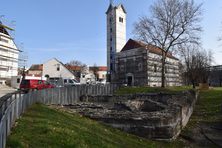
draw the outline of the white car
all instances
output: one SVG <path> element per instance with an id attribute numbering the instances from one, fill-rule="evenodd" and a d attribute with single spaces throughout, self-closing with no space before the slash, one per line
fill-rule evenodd
<path id="1" fill-rule="evenodd" d="M 79 85 L 81 84 L 74 79 L 64 79 L 63 82 L 64 82 L 64 86 L 70 86 Z"/>

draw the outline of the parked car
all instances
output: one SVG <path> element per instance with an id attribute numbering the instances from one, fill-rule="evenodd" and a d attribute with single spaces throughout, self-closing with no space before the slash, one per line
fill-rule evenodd
<path id="1" fill-rule="evenodd" d="M 54 88 L 54 85 L 50 84 L 50 83 L 44 80 L 40 80 L 30 79 L 26 80 L 28 79 L 24 79 L 23 81 L 22 79 L 20 86 L 20 90 L 25 91 L 23 92 L 27 92 L 31 90 L 40 90 L 48 88 Z"/>
<path id="2" fill-rule="evenodd" d="M 78 80 L 72 79 L 73 80 L 75 85 L 81 85 L 80 82 L 76 81 Z"/>
<path id="3" fill-rule="evenodd" d="M 64 79 L 64 86 L 69 86 L 80 85 L 80 83 L 73 79 Z"/>

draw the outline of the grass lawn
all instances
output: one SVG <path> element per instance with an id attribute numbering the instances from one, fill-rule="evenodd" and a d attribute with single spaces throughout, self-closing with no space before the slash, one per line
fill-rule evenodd
<path id="1" fill-rule="evenodd" d="M 210 124 L 219 122 L 222 123 L 222 88 L 211 88 L 213 89 L 202 91 L 200 91 L 200 96 L 195 106 L 195 109 L 190 119 L 188 124 L 184 130 L 184 133 L 193 131 L 191 130 L 200 124 L 204 123 L 205 124 Z"/>
<path id="2" fill-rule="evenodd" d="M 60 148 L 73 147 L 111 147 L 130 147 L 134 148 L 151 147 L 177 147 L 182 145 L 182 142 L 176 141 L 172 143 L 161 142 L 157 142 L 137 137 L 138 136 L 131 135 L 104 125 L 76 114 L 72 114 L 64 111 L 53 109 L 41 104 L 35 104 L 19 119 L 17 124 L 10 135 L 7 140 L 7 147 L 15 148 L 20 147 L 42 148 L 47 147 L 56 147 Z"/>
<path id="3" fill-rule="evenodd" d="M 53 147 L 128 147 L 138 148 L 147 147 L 183 147 L 190 146 L 190 143 L 180 137 L 175 141 L 169 142 L 159 142 L 145 139 L 132 135 L 126 133 L 110 127 L 104 125 L 95 121 L 88 119 L 77 114 L 72 114 L 64 111 L 53 109 L 41 104 L 35 104 L 17 121 L 16 125 L 13 129 L 11 134 L 7 140 L 7 147 L 30 147 L 34 148 Z M 216 88 L 206 91 L 201 91 L 199 100 L 198 100 L 193 114 L 186 128 L 181 133 L 187 135 L 192 134 L 192 130 L 202 122 L 220 122 L 222 118 L 220 110 L 222 102 L 222 88 Z M 118 94 L 131 93 L 136 93 L 155 92 L 160 90 L 162 88 L 154 88 L 143 87 L 139 88 L 125 88 L 118 91 Z M 169 88 L 166 90 L 162 90 L 169 92 L 169 91 L 174 92 L 180 91 L 190 88 L 184 87 L 179 87 L 175 88 Z"/>
<path id="4" fill-rule="evenodd" d="M 157 87 L 124 87 L 119 89 L 116 93 L 117 94 L 128 94 L 143 93 L 152 93 L 161 92 L 170 93 L 174 93 L 190 89 L 192 89 L 192 87 L 190 86 L 180 86 L 176 87 L 169 87 L 165 88 Z"/>

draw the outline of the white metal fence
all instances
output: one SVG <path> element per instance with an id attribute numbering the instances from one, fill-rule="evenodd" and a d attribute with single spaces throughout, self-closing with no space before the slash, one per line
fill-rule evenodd
<path id="1" fill-rule="evenodd" d="M 107 95 L 114 94 L 112 93 L 118 89 L 119 89 L 119 85 L 115 84 L 111 84 L 107 85 L 82 85 L 70 87 L 55 88 L 51 89 L 46 89 L 38 91 L 32 91 L 26 94 L 21 94 L 21 92 L 17 91 L 17 92 L 6 95 L 1 98 L 0 99 L 0 148 L 5 148 L 6 146 L 6 139 L 7 137 L 10 133 L 11 129 L 15 122 L 28 107 L 37 102 L 45 104 L 54 104 L 67 105 L 72 104 L 78 102 L 81 95 Z"/>

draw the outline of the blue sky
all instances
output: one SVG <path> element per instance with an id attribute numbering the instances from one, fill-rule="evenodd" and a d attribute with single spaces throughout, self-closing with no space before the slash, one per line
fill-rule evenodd
<path id="1" fill-rule="evenodd" d="M 0 15 L 5 15 L 5 18 L 9 21 L 16 21 L 16 27 L 15 37 L 17 45 L 20 46 L 23 42 L 23 49 L 28 55 L 28 65 L 42 63 L 54 57 L 65 63 L 73 59 L 81 61 L 89 65 L 93 65 L 95 63 L 98 65 L 106 65 L 106 17 L 105 13 L 108 7 L 109 0 L 6 0 L 1 2 L 1 8 Z M 202 24 L 204 31 L 202 34 L 203 47 L 206 49 L 210 49 L 213 51 L 215 59 L 215 64 L 222 64 L 222 43 L 218 42 L 217 39 L 220 34 L 222 35 L 222 0 L 195 0 L 196 3 L 204 2 L 203 9 L 203 19 Z M 145 15 L 149 15 L 149 7 L 154 0 L 114 0 L 115 5 L 116 4 L 122 3 L 126 9 L 127 13 L 127 38 L 133 38 L 132 29 L 133 31 L 133 24 L 137 21 L 139 16 Z"/>

